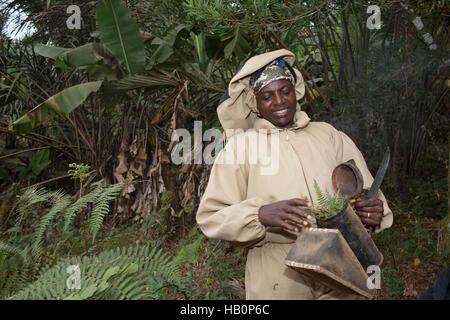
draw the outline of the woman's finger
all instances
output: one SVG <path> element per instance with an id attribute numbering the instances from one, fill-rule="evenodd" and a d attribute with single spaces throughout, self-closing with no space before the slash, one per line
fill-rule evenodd
<path id="1" fill-rule="evenodd" d="M 309 201 L 298 198 L 294 198 L 292 199 L 286 200 L 286 204 L 287 204 L 291 206 L 302 206 L 311 207 L 312 205 Z"/>
<path id="2" fill-rule="evenodd" d="M 363 218 L 367 218 L 376 221 L 381 221 L 382 216 L 383 215 L 377 212 L 370 212 L 360 211 L 356 211 L 357 215 Z"/>
<path id="3" fill-rule="evenodd" d="M 305 211 L 293 206 L 290 206 L 284 210 L 286 210 L 286 212 L 294 214 L 303 218 L 304 219 L 312 219 L 312 217 L 306 212 Z"/>
<path id="4" fill-rule="evenodd" d="M 373 199 L 357 199 L 354 204 L 355 206 L 355 208 L 372 207 L 379 207 L 377 206 L 383 207 L 383 202 L 380 200 L 376 198 L 371 198 Z"/>
<path id="5" fill-rule="evenodd" d="M 355 208 L 357 212 L 358 211 L 371 212 L 383 213 L 383 211 L 384 211 L 382 207 L 378 207 L 378 206 L 376 207 L 363 207 Z"/>
<path id="6" fill-rule="evenodd" d="M 305 226 L 309 223 L 303 219 L 302 219 L 294 214 L 290 213 L 285 213 L 281 215 L 281 218 L 285 221 L 289 220 L 290 221 L 296 224 L 303 225 Z"/>
<path id="7" fill-rule="evenodd" d="M 375 227 L 380 225 L 380 221 L 372 219 L 372 217 L 368 218 L 366 218 L 362 217 L 361 219 L 364 223 L 365 224 L 369 226 L 373 226 Z"/>
<path id="8" fill-rule="evenodd" d="M 290 231 L 298 232 L 299 231 L 298 227 L 295 226 L 285 221 L 281 221 L 280 225 L 284 228 Z"/>

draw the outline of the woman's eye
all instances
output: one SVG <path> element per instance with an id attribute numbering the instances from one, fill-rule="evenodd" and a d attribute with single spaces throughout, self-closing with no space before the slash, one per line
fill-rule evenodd
<path id="1" fill-rule="evenodd" d="M 284 89 L 283 94 L 287 95 L 290 94 L 291 91 L 289 90 L 285 90 Z"/>
<path id="2" fill-rule="evenodd" d="M 268 96 L 264 96 L 263 99 L 264 101 L 268 101 L 272 98 L 271 97 L 269 94 Z"/>

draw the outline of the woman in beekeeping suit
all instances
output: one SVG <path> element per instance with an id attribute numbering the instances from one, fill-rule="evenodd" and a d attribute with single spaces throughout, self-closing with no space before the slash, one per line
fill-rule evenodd
<path id="1" fill-rule="evenodd" d="M 345 294 L 328 288 L 311 278 L 301 274 L 285 265 L 284 261 L 302 226 L 316 226 L 314 218 L 310 217 L 304 209 L 317 200 L 311 192 L 315 179 L 322 190 L 332 190 L 331 172 L 338 164 L 354 159 L 363 176 L 365 188 L 369 189 L 373 181 L 362 154 L 347 135 L 324 122 L 311 122 L 307 114 L 301 110 L 297 101 L 303 97 L 305 92 L 304 82 L 300 72 L 292 67 L 296 57 L 292 52 L 283 49 L 252 57 L 240 69 L 230 82 L 227 93 L 219 103 L 218 112 L 219 119 L 227 135 L 227 143 L 215 159 L 208 185 L 201 200 L 196 217 L 199 227 L 206 236 L 213 239 L 221 239 L 248 249 L 245 276 L 246 299 L 355 299 L 361 296 Z M 355 208 L 363 223 L 374 228 L 378 232 L 392 225 L 393 217 L 384 197 L 380 190 L 376 199 L 356 201 Z M 254 161 L 256 155 L 268 154 L 270 161 Z"/>

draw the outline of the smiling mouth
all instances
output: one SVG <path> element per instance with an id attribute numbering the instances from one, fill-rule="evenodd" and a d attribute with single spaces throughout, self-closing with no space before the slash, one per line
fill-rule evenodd
<path id="1" fill-rule="evenodd" d="M 285 108 L 272 112 L 273 114 L 274 115 L 278 117 L 283 117 L 287 115 L 289 111 L 289 109 L 288 108 Z"/>

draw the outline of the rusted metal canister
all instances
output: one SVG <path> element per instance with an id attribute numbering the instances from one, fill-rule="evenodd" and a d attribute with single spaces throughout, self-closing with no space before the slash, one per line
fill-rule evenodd
<path id="1" fill-rule="evenodd" d="M 363 177 L 360 171 L 357 167 L 353 159 L 339 165 L 333 170 L 332 177 L 332 184 L 335 191 L 339 190 L 341 194 L 345 195 L 348 199 L 352 199 L 359 195 L 363 190 L 363 183 L 364 185 Z"/>
<path id="2" fill-rule="evenodd" d="M 332 289 L 345 293 L 356 293 L 371 299 L 374 290 L 367 286 L 368 275 L 361 265 L 350 247 L 338 229 L 308 228 L 303 228 L 300 233 L 295 243 L 285 259 L 285 264 L 303 274 L 323 284 Z"/>
<path id="3" fill-rule="evenodd" d="M 298 238 L 285 260 L 287 265 L 306 275 L 311 276 L 331 288 L 344 292 L 348 290 L 355 292 L 368 298 L 372 297 L 373 291 L 367 287 L 367 268 L 371 265 L 381 265 L 383 261 L 383 256 L 374 243 L 370 235 L 349 203 L 350 199 L 361 196 L 363 189 L 363 178 L 354 161 L 350 160 L 337 166 L 332 175 L 332 183 L 336 192 L 339 188 L 340 193 L 346 196 L 349 200 L 341 211 L 332 217 L 325 219 L 316 219 L 318 228 L 302 229 Z"/>
<path id="4" fill-rule="evenodd" d="M 364 270 L 367 270 L 367 267 L 371 265 L 381 265 L 383 261 L 383 256 L 376 246 L 371 237 L 358 217 L 348 202 L 344 209 L 332 217 L 325 219 L 317 219 L 317 225 L 319 228 L 334 229 L 338 229 L 354 253 Z"/>

